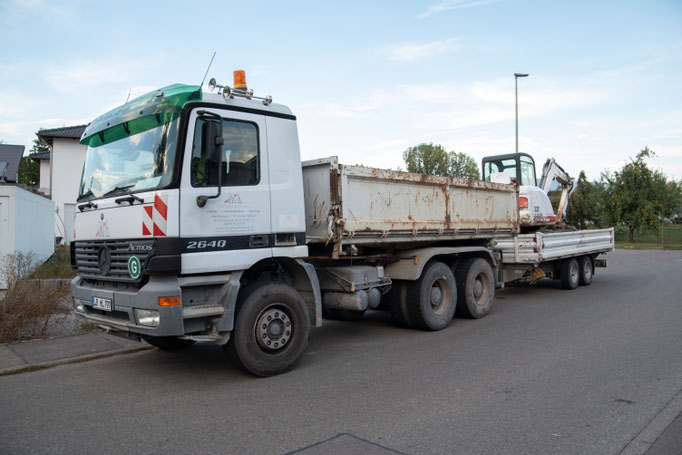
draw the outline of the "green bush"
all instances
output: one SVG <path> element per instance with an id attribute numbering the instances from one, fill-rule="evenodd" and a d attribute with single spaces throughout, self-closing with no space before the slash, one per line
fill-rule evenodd
<path id="1" fill-rule="evenodd" d="M 70 307 L 64 302 L 70 291 L 67 280 L 41 279 L 30 279 L 36 272 L 35 257 L 31 254 L 14 253 L 5 257 L 0 264 L 0 271 L 6 279 L 7 289 L 4 296 L 0 301 L 0 342 L 8 342 L 26 338 L 45 337 L 51 319 L 71 312 Z"/>

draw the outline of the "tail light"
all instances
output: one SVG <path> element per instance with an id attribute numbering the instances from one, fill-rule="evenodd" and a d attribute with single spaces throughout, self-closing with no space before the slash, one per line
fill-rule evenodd
<path id="1" fill-rule="evenodd" d="M 522 209 L 527 209 L 528 207 L 528 199 L 525 197 L 519 197 L 519 208 Z"/>

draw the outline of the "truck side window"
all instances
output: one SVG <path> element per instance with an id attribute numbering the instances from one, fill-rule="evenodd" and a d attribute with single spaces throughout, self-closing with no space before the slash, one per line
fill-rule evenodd
<path id="1" fill-rule="evenodd" d="M 229 120 L 223 120 L 223 135 L 224 143 L 222 151 L 223 155 L 221 181 L 223 186 L 238 186 L 257 185 L 260 180 L 258 130 L 255 124 L 243 121 Z M 206 120 L 199 118 L 196 123 L 192 148 L 191 167 L 191 185 L 195 187 L 202 187 L 217 186 L 218 178 L 218 163 L 213 162 L 203 155 L 203 144 L 205 133 Z"/>

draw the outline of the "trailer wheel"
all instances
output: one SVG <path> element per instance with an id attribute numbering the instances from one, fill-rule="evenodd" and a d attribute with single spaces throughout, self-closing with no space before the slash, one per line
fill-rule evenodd
<path id="1" fill-rule="evenodd" d="M 306 305 L 299 293 L 291 287 L 283 284 L 267 283 L 246 290 L 240 300 L 232 336 L 225 348 L 230 358 L 236 361 L 237 365 L 258 376 L 270 376 L 284 372 L 293 367 L 306 351 L 310 332 L 310 319 Z"/>
<path id="2" fill-rule="evenodd" d="M 469 258 L 459 263 L 456 270 L 456 277 L 458 296 L 457 315 L 464 317 L 477 319 L 484 317 L 489 311 L 493 303 L 495 288 L 495 282 L 492 268 L 488 262 L 481 258 Z"/>
<path id="3" fill-rule="evenodd" d="M 439 261 L 428 264 L 418 280 L 408 285 L 406 302 L 410 320 L 416 328 L 435 331 L 443 329 L 449 325 L 454 315 L 457 298 L 455 279 L 453 274 L 449 267 Z"/>
<path id="4" fill-rule="evenodd" d="M 386 301 L 388 310 L 396 321 L 398 325 L 408 328 L 413 328 L 407 308 L 407 292 L 408 284 L 403 281 L 394 281 L 391 288 L 384 298 Z"/>
<path id="5" fill-rule="evenodd" d="M 571 290 L 577 288 L 580 278 L 580 268 L 578 262 L 575 258 L 571 258 L 567 259 L 564 259 L 561 264 L 560 277 L 561 285 L 564 289 Z"/>
<path id="6" fill-rule="evenodd" d="M 142 339 L 151 345 L 163 350 L 171 351 L 175 351 L 179 350 L 184 349 L 194 344 L 193 340 L 180 339 L 176 337 L 170 336 L 158 337 L 154 336 L 142 335 Z"/>
<path id="7" fill-rule="evenodd" d="M 594 272 L 594 267 L 593 262 L 591 257 L 586 255 L 581 257 L 578 259 L 579 267 L 579 285 L 586 286 L 591 284 Z"/>

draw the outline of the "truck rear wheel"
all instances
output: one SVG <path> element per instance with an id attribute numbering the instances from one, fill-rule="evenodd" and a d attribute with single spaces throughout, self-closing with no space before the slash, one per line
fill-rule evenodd
<path id="1" fill-rule="evenodd" d="M 594 267 L 593 262 L 591 257 L 586 255 L 581 257 L 578 259 L 579 267 L 579 285 L 587 286 L 591 284 L 594 271 Z"/>
<path id="2" fill-rule="evenodd" d="M 420 278 L 408 286 L 407 293 L 407 308 L 410 320 L 416 328 L 435 331 L 443 329 L 449 325 L 454 315 L 457 298 L 455 279 L 449 267 L 440 262 L 433 262 L 427 265 Z"/>
<path id="3" fill-rule="evenodd" d="M 568 259 L 564 259 L 561 264 L 560 277 L 561 285 L 564 289 L 571 290 L 575 289 L 579 285 L 580 269 L 578 262 L 575 258 L 570 258 Z"/>
<path id="4" fill-rule="evenodd" d="M 495 288 L 494 274 L 491 265 L 485 260 L 481 258 L 469 258 L 459 263 L 456 269 L 456 279 L 458 295 L 457 315 L 469 318 L 482 318 L 488 313 L 493 303 Z"/>
<path id="5" fill-rule="evenodd" d="M 169 336 L 159 337 L 144 335 L 142 335 L 142 339 L 151 345 L 163 350 L 172 351 L 184 349 L 194 344 L 193 340 L 180 339 L 177 337 Z"/>
<path id="6" fill-rule="evenodd" d="M 306 351 L 310 332 L 310 319 L 306 305 L 299 293 L 291 287 L 283 284 L 270 283 L 258 285 L 245 291 L 240 300 L 231 338 L 225 348 L 229 356 L 240 366 L 257 376 L 270 376 L 284 372 L 293 367 Z"/>

